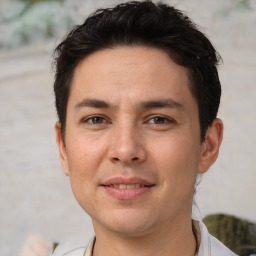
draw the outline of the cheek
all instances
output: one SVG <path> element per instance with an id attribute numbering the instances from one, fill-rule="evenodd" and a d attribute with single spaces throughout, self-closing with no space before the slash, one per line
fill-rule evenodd
<path id="1" fill-rule="evenodd" d="M 175 188 L 184 188 L 185 185 L 193 188 L 196 176 L 199 160 L 199 152 L 198 145 L 192 141 L 184 138 L 185 136 L 173 136 L 169 139 L 158 140 L 153 147 L 152 155 L 154 155 L 155 163 L 159 172 L 161 173 L 165 180 L 169 183 L 175 184 Z"/>
<path id="2" fill-rule="evenodd" d="M 75 197 L 77 201 L 84 210 L 89 212 L 93 207 L 93 203 L 91 200 L 92 196 L 95 191 L 96 177 L 98 161 L 97 157 L 98 157 L 97 149 L 92 145 L 86 141 L 81 138 L 74 140 L 70 143 L 66 145 L 70 145 L 67 151 L 69 170 L 70 168 L 70 181 L 72 190 Z"/>
<path id="3" fill-rule="evenodd" d="M 91 143 L 87 140 L 83 139 L 83 137 L 78 137 L 74 140 L 67 140 L 67 155 L 69 170 L 70 181 L 73 192 L 79 203 L 81 198 L 87 198 L 92 191 L 93 193 L 94 186 L 97 182 L 96 176 L 98 167 L 100 162 L 100 154 L 101 156 L 100 148 L 95 144 Z"/>
<path id="4" fill-rule="evenodd" d="M 104 155 L 105 149 L 103 141 L 96 137 L 97 138 L 91 138 L 90 136 L 86 136 L 83 134 L 78 134 L 75 139 L 70 138 L 67 142 L 67 152 L 69 163 L 71 173 L 72 172 L 73 172 L 84 174 L 88 172 L 95 172 L 97 168 L 101 161 L 101 159 Z"/>

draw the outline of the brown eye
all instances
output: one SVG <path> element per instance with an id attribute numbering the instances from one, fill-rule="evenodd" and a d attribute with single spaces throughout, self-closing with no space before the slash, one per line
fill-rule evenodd
<path id="1" fill-rule="evenodd" d="M 158 116 L 156 116 L 154 117 L 149 120 L 150 125 L 151 124 L 167 124 L 171 122 L 170 120 L 164 117 Z"/>
<path id="2" fill-rule="evenodd" d="M 91 117 L 85 120 L 85 122 L 92 124 L 101 124 L 106 123 L 106 120 L 102 117 L 98 116 L 95 116 Z"/>
<path id="3" fill-rule="evenodd" d="M 104 119 L 101 117 L 93 117 L 92 119 L 92 123 L 96 124 L 100 124 L 103 123 Z"/>
<path id="4" fill-rule="evenodd" d="M 167 119 L 162 117 L 154 117 L 153 120 L 155 124 L 162 124 L 166 123 Z"/>

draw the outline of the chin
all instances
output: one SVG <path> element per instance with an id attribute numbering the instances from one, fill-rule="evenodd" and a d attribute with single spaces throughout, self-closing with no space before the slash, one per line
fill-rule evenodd
<path id="1" fill-rule="evenodd" d="M 137 236 L 147 232 L 150 229 L 152 221 L 151 218 L 143 213 L 134 210 L 128 211 L 130 210 L 121 211 L 123 210 L 116 210 L 114 214 L 109 215 L 102 218 L 98 219 L 97 224 L 94 220 L 92 225 L 99 225 L 112 232 L 122 234 L 126 236 Z"/>

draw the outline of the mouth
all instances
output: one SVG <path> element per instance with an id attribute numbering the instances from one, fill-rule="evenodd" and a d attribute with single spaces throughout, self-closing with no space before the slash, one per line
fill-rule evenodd
<path id="1" fill-rule="evenodd" d="M 109 195 L 113 198 L 121 200 L 130 200 L 138 198 L 149 193 L 155 185 L 147 180 L 136 177 L 124 178 L 126 177 L 115 177 L 108 180 L 102 184 L 100 185 L 104 188 L 108 195 Z"/>
<path id="2" fill-rule="evenodd" d="M 132 189 L 139 188 L 148 187 L 152 187 L 153 185 L 136 184 L 111 184 L 109 185 L 102 185 L 105 187 L 110 187 L 120 189 Z"/>

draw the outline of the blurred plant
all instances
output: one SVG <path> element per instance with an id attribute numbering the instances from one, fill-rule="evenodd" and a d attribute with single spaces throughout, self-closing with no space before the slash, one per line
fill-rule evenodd
<path id="1" fill-rule="evenodd" d="M 31 3 L 29 4 L 34 4 L 40 2 L 45 2 L 49 0 L 20 0 L 18 1 L 24 2 Z M 51 1 L 63 2 L 63 0 L 53 0 Z"/>
<path id="2" fill-rule="evenodd" d="M 250 8 L 250 1 L 248 0 L 236 0 L 236 4 L 238 7 L 249 8 Z"/>
<path id="3" fill-rule="evenodd" d="M 15 0 L 11 1 L 7 0 L 0 0 L 1 9 L 0 10 L 0 49 L 11 49 L 26 44 L 38 41 L 40 42 L 46 39 L 56 37 L 54 38 L 59 38 L 66 34 L 74 24 L 78 24 L 82 22 L 89 13 L 95 9 L 94 1 L 90 0 Z"/>
<path id="4" fill-rule="evenodd" d="M 241 253 L 241 250 L 246 251 L 251 251 L 256 254 L 256 246 L 255 248 L 256 240 L 256 224 L 230 215 L 220 214 L 216 214 L 214 215 L 209 215 L 204 218 L 203 221 L 207 227 L 210 233 L 217 238 L 233 251 L 237 253 Z"/>
<path id="5" fill-rule="evenodd" d="M 8 5 L 9 9 L 13 9 L 14 6 L 20 11 L 15 14 L 6 18 L 2 18 L 2 22 L 0 29 L 0 48 L 13 48 L 19 45 L 27 44 L 31 42 L 40 41 L 54 36 L 57 37 L 61 36 L 63 33 L 73 25 L 72 21 L 62 4 L 62 0 L 50 1 L 38 1 L 34 0 L 29 3 L 21 3 L 21 1 L 12 2 L 12 6 Z M 5 13 L 9 13 L 8 11 L 2 12 Z"/>
<path id="6" fill-rule="evenodd" d="M 243 9 L 252 10 L 256 8 L 256 1 L 254 0 L 234 0 L 236 10 L 237 9 Z"/>
<path id="7" fill-rule="evenodd" d="M 2 20 L 6 22 L 7 20 L 7 22 L 13 20 L 11 19 L 16 19 L 20 17 L 26 13 L 31 7 L 31 6 L 40 2 L 49 2 L 49 0 L 17 0 L 22 3 L 27 3 L 22 7 L 24 8 L 20 9 L 18 7 L 18 11 L 12 16 L 8 18 L 2 18 Z M 53 1 L 58 2 L 62 2 L 65 0 L 52 0 L 53 3 Z"/>

